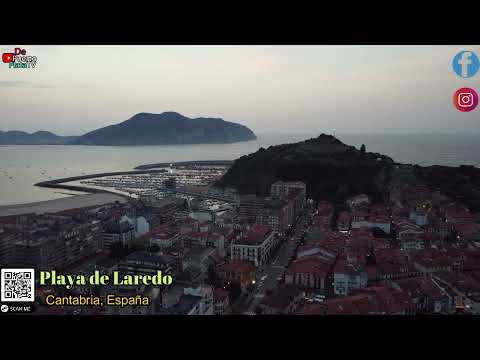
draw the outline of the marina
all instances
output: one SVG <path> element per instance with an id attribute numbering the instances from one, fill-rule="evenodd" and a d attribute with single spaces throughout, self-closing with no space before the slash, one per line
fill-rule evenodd
<path id="1" fill-rule="evenodd" d="M 145 170 L 92 174 L 46 181 L 36 184 L 36 186 L 88 193 L 109 193 L 144 201 L 148 203 L 156 200 L 175 197 L 187 200 L 191 209 L 221 212 L 230 209 L 230 203 L 235 202 L 237 198 L 236 192 L 231 189 L 219 189 L 214 186 L 215 182 L 225 174 L 229 166 L 229 162 L 205 161 L 188 162 L 146 165 Z"/>

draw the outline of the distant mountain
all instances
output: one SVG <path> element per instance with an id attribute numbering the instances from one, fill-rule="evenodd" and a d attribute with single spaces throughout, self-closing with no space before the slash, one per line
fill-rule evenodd
<path id="1" fill-rule="evenodd" d="M 218 118 L 198 118 L 192 119 L 175 112 L 165 112 L 160 114 L 140 113 L 121 123 L 104 127 L 90 132 L 74 140 L 70 144 L 83 145 L 147 145 L 180 144 L 225 143 L 253 140 L 257 137 L 248 127 Z"/>
<path id="2" fill-rule="evenodd" d="M 365 193 L 377 199 L 381 199 L 385 194 L 385 186 L 389 180 L 393 162 L 392 158 L 376 153 L 369 153 L 344 144 L 333 136 L 323 134 L 318 137 L 295 143 L 278 145 L 260 149 L 254 153 L 243 156 L 236 160 L 226 173 L 216 184 L 221 187 L 231 186 L 235 188 L 242 194 L 255 194 L 261 196 L 268 196 L 270 192 L 270 185 L 277 180 L 290 181 L 304 181 L 307 185 L 307 196 L 314 199 L 324 199 L 339 203 L 343 202 L 347 197 L 361 193 Z"/>
<path id="3" fill-rule="evenodd" d="M 42 145 L 53 144 L 51 145 L 66 144 L 71 142 L 77 138 L 76 136 L 60 136 L 47 131 L 38 131 L 31 134 L 26 132 L 20 131 L 0 131 L 0 144 L 5 145 Z"/>

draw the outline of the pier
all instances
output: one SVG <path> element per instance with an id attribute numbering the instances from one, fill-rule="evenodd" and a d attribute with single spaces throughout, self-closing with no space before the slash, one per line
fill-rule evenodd
<path id="1" fill-rule="evenodd" d="M 138 170 L 144 170 L 158 168 L 163 168 L 171 166 L 169 165 L 178 166 L 231 166 L 234 162 L 231 160 L 198 160 L 200 161 L 195 161 L 173 162 L 163 163 L 147 164 L 138 166 L 133 169 Z"/>

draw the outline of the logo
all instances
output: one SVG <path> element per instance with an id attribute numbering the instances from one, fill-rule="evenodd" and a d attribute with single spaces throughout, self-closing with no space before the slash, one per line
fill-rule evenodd
<path id="1" fill-rule="evenodd" d="M 14 56 L 14 54 L 12 53 L 3 53 L 2 56 L 2 61 L 5 63 L 9 63 L 13 62 Z"/>
<path id="2" fill-rule="evenodd" d="M 35 68 L 37 61 L 37 56 L 27 55 L 27 49 L 15 48 L 13 52 L 6 52 L 2 53 L 2 62 L 8 64 L 9 68 L 18 69 Z"/>
<path id="3" fill-rule="evenodd" d="M 469 112 L 475 109 L 478 104 L 478 95 L 474 89 L 468 88 L 459 88 L 454 94 L 453 98 L 453 102 L 456 108 L 460 111 L 465 112 Z"/>
<path id="4" fill-rule="evenodd" d="M 480 62 L 478 56 L 474 52 L 470 51 L 460 51 L 454 58 L 452 62 L 452 66 L 455 73 L 460 77 L 465 78 L 469 78 L 475 75 L 478 71 L 480 66 Z"/>
<path id="5" fill-rule="evenodd" d="M 2 310 L 0 311 L 4 313 L 8 312 L 9 308 L 8 305 L 2 305 L 0 309 Z"/>

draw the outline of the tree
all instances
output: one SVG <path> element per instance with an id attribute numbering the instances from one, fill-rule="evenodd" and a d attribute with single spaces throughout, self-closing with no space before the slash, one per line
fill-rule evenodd
<path id="1" fill-rule="evenodd" d="M 366 148 L 365 144 L 362 144 L 360 148 L 360 152 L 364 154 L 366 152 Z"/>

